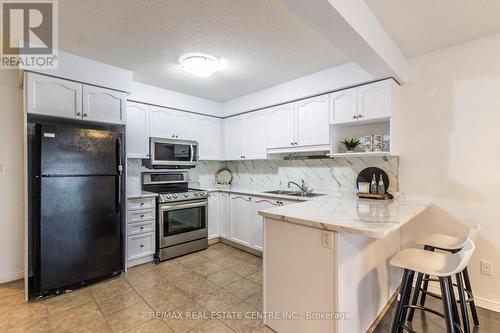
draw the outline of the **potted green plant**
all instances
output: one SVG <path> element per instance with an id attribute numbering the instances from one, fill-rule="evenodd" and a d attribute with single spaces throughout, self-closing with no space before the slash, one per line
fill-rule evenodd
<path id="1" fill-rule="evenodd" d="M 342 141 L 342 142 L 345 146 L 347 150 L 347 152 L 354 152 L 354 150 L 359 144 L 360 146 L 360 142 L 358 138 L 347 138 Z"/>

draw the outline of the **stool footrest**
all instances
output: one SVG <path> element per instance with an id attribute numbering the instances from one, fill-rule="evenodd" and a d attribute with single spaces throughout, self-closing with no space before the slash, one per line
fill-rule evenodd
<path id="1" fill-rule="evenodd" d="M 428 291 L 421 287 L 420 286 L 420 291 L 429 296 L 433 297 L 437 299 L 442 299 L 440 295 L 436 293 Z M 471 291 L 464 289 L 464 291 L 466 294 L 466 303 L 469 303 L 474 301 L 474 298 Z M 460 301 L 461 300 L 457 299 L 456 303 L 460 303 Z M 456 288 L 456 284 L 454 283 L 453 284 Z M 431 280 L 429 281 L 433 281 L 435 280 Z"/>
<path id="2" fill-rule="evenodd" d="M 436 315 L 444 319 L 445 319 L 445 315 L 433 309 L 422 306 L 408 304 L 410 305 L 404 305 L 403 308 L 410 309 L 419 310 L 424 312 L 428 312 L 432 314 Z M 403 328 L 411 333 L 418 333 L 404 323 L 401 323 L 401 324 Z M 463 333 L 463 329 L 459 324 L 455 322 L 454 325 L 457 330 L 462 333 Z"/>

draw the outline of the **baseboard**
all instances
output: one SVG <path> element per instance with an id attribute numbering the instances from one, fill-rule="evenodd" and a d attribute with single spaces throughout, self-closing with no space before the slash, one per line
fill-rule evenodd
<path id="1" fill-rule="evenodd" d="M 366 332 L 367 333 L 373 333 L 382 319 L 385 315 L 394 301 L 396 300 L 398 294 L 398 290 L 396 290 L 396 291 L 392 296 L 388 302 L 385 306 L 371 325 Z"/>
<path id="2" fill-rule="evenodd" d="M 220 242 L 220 237 L 214 237 L 212 238 L 208 238 L 208 245 L 212 245 L 216 243 Z"/>
<path id="3" fill-rule="evenodd" d="M 24 271 L 22 271 L 18 272 L 5 274 L 0 275 L 0 284 L 10 282 L 24 278 Z"/>
<path id="4" fill-rule="evenodd" d="M 239 249 L 243 251 L 247 252 L 256 256 L 262 257 L 263 255 L 262 251 L 259 251 L 246 246 L 227 239 L 221 237 L 220 240 L 220 242 L 231 246 Z"/>
<path id="5" fill-rule="evenodd" d="M 476 296 L 474 296 L 475 304 L 479 307 L 492 311 L 500 313 L 500 302 L 495 301 L 480 297 Z M 440 294 L 440 290 L 439 286 L 430 284 L 429 283 L 428 290 L 437 294 Z"/>

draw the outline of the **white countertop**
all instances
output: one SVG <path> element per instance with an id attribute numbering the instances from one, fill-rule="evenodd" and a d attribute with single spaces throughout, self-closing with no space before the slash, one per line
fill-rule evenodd
<path id="1" fill-rule="evenodd" d="M 206 191 L 211 192 L 215 192 L 220 191 L 218 192 L 232 193 L 243 194 L 255 196 L 264 197 L 283 199 L 300 202 L 309 201 L 319 197 L 313 198 L 308 198 L 286 195 L 264 193 L 265 190 L 252 189 L 244 188 L 210 188 Z"/>
<path id="2" fill-rule="evenodd" d="M 153 192 L 143 191 L 139 191 L 141 192 L 135 192 L 127 193 L 127 198 L 130 199 L 145 198 L 150 197 L 154 197 L 158 196 L 158 194 Z"/>
<path id="3" fill-rule="evenodd" d="M 382 201 L 362 199 L 351 196 L 329 196 L 312 199 L 306 202 L 276 207 L 258 212 L 261 216 L 286 222 L 304 225 L 321 229 L 339 232 L 345 232 L 373 238 L 382 238 L 397 230 L 428 208 L 430 203 L 423 201 L 399 198 L 391 201 L 387 200 Z"/>

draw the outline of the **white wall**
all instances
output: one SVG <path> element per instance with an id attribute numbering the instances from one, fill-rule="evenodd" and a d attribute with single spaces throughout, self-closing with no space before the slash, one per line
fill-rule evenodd
<path id="1" fill-rule="evenodd" d="M 289 101 L 315 95 L 353 85 L 373 80 L 373 77 L 355 63 L 350 62 L 345 64 L 338 66 L 309 75 L 247 95 L 224 102 L 222 106 L 222 114 L 226 116 L 283 103 Z"/>
<path id="2" fill-rule="evenodd" d="M 131 92 L 132 75 L 131 71 L 120 68 L 75 55 L 62 51 L 58 51 L 58 65 L 57 69 L 35 69 L 25 68 L 36 72 L 54 76 L 73 80 L 100 86 L 110 88 L 127 92 Z"/>
<path id="3" fill-rule="evenodd" d="M 400 190 L 405 193 L 429 198 L 434 204 L 432 208 L 403 230 L 402 241 L 406 242 L 425 232 L 443 232 L 462 236 L 467 228 L 477 223 L 481 224 L 482 228 L 470 269 L 473 288 L 480 304 L 500 310 L 500 211 L 499 207 L 500 171 L 500 34 L 419 56 L 409 61 L 407 85 L 402 87 L 402 110 L 394 119 L 393 133 L 394 149 L 400 153 Z M 479 260 L 487 260 L 493 263 L 493 276 L 479 275 Z"/>
<path id="4" fill-rule="evenodd" d="M 6 166 L 6 176 L 0 176 L 0 224 L 1 228 L 0 237 L 0 283 L 23 277 L 24 267 L 24 228 L 23 211 L 24 207 L 23 158 L 23 148 L 24 140 L 23 125 L 22 89 L 18 80 L 18 72 L 14 70 L 0 70 L 0 163 Z"/>
<path id="5" fill-rule="evenodd" d="M 210 115 L 221 116 L 221 109 L 222 107 L 220 103 L 214 101 L 185 94 L 133 81 L 132 84 L 131 94 L 127 98 L 130 100 L 173 108 L 200 113 Z"/>

